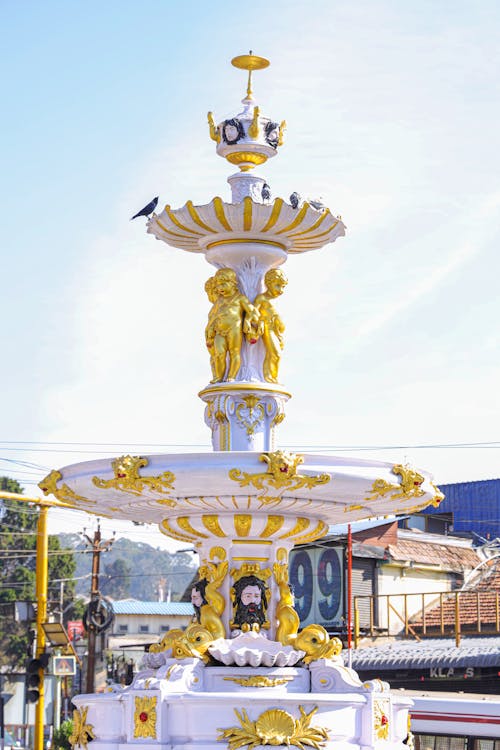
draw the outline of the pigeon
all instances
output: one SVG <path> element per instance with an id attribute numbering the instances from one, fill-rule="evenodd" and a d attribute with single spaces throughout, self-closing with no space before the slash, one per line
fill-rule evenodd
<path id="1" fill-rule="evenodd" d="M 149 217 L 156 207 L 159 199 L 159 197 L 156 197 L 130 219 L 132 220 L 141 216 Z"/>
<path id="2" fill-rule="evenodd" d="M 270 186 L 266 183 L 264 183 L 262 187 L 261 194 L 263 200 L 265 201 L 269 201 L 271 197 L 271 193 Z"/>
<path id="3" fill-rule="evenodd" d="M 317 199 L 310 199 L 309 202 L 310 206 L 314 208 L 315 210 L 319 211 L 323 211 L 327 208 L 323 202 L 322 198 L 321 197 Z"/>
<path id="4" fill-rule="evenodd" d="M 293 209 L 297 209 L 299 205 L 302 201 L 300 194 L 296 192 L 294 192 L 289 196 L 290 203 Z"/>

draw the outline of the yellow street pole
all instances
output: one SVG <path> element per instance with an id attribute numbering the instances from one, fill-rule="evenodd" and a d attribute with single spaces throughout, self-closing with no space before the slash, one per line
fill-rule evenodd
<path id="1" fill-rule="evenodd" d="M 37 637 L 36 658 L 40 658 L 45 650 L 46 639 L 43 624 L 46 620 L 47 614 L 48 568 L 48 542 L 47 523 L 48 507 L 56 504 L 49 501 L 45 501 L 38 498 L 31 498 L 15 493 L 0 491 L 0 499 L 10 499 L 23 502 L 33 503 L 39 506 L 39 514 L 37 526 L 36 561 L 36 592 L 37 612 L 36 627 Z M 40 683 L 38 688 L 40 696 L 35 708 L 34 741 L 34 750 L 43 750 L 45 693 L 44 686 L 44 669 L 39 670 Z"/>
<path id="2" fill-rule="evenodd" d="M 37 638 L 36 659 L 44 654 L 46 640 L 43 625 L 47 618 L 48 565 L 48 545 L 47 522 L 48 508 L 41 504 L 39 512 L 37 531 L 36 560 L 36 589 L 37 611 Z M 44 728 L 45 691 L 44 678 L 44 671 L 42 667 L 39 671 L 40 680 L 39 691 L 39 699 L 36 704 L 35 711 L 34 744 L 34 750 L 43 750 Z"/>

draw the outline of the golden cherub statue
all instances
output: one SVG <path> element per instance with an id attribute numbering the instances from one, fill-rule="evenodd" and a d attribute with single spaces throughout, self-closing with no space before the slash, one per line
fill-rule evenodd
<path id="1" fill-rule="evenodd" d="M 211 382 L 216 383 L 234 380 L 240 368 L 241 360 L 241 347 L 244 333 L 250 332 L 254 326 L 258 325 L 259 317 L 258 312 L 255 307 L 239 290 L 236 272 L 228 268 L 218 269 L 214 276 L 213 281 L 206 289 L 209 298 L 214 298 L 215 302 L 210 310 L 205 335 L 207 347 L 211 355 L 211 364 L 214 377 Z"/>
<path id="2" fill-rule="evenodd" d="M 268 382 L 278 383 L 278 372 L 281 354 L 284 345 L 283 336 L 285 328 L 284 324 L 271 301 L 282 294 L 287 283 L 284 273 L 279 269 L 270 269 L 265 275 L 264 279 L 266 286 L 266 290 L 256 297 L 254 304 L 258 311 L 260 320 L 259 328 L 265 348 L 265 356 L 263 366 L 264 379 Z"/>

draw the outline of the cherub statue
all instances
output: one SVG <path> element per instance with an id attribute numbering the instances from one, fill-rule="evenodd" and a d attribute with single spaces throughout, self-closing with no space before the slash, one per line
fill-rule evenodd
<path id="1" fill-rule="evenodd" d="M 282 294 L 287 283 L 284 273 L 279 269 L 270 269 L 265 275 L 264 279 L 266 286 L 266 290 L 256 297 L 254 304 L 258 311 L 260 320 L 260 329 L 265 349 L 265 356 L 263 366 L 264 379 L 268 382 L 277 383 L 279 364 L 284 343 L 283 338 L 285 327 L 271 301 Z"/>
<path id="2" fill-rule="evenodd" d="M 212 307 L 209 314 L 208 321 L 205 331 L 205 339 L 210 358 L 210 363 L 212 374 L 212 379 L 216 379 L 214 352 L 214 339 L 212 336 L 212 332 L 213 316 L 217 299 L 217 295 L 215 289 L 215 277 L 210 277 L 206 282 L 204 287 Z"/>
<path id="3" fill-rule="evenodd" d="M 205 333 L 207 348 L 213 352 L 213 382 L 233 381 L 239 371 L 241 360 L 241 347 L 244 333 L 248 333 L 258 322 L 259 316 L 255 306 L 250 303 L 246 296 L 239 291 L 236 272 L 228 268 L 218 269 L 213 278 L 213 283 L 206 292 L 214 295 L 216 299 L 210 311 Z"/>

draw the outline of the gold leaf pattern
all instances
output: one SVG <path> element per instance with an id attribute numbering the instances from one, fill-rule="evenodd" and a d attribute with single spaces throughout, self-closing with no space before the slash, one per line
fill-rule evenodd
<path id="1" fill-rule="evenodd" d="M 324 745 L 328 739 L 328 729 L 320 727 L 311 727 L 311 717 L 318 711 L 317 706 L 307 715 L 302 706 L 299 706 L 300 718 L 296 719 L 289 713 L 281 709 L 271 709 L 262 713 L 255 722 L 250 720 L 245 709 L 240 712 L 235 708 L 235 713 L 241 725 L 218 730 L 222 734 L 217 738 L 219 741 L 228 740 L 229 750 L 237 750 L 245 746 L 250 750 L 259 745 L 293 745 L 303 750 L 305 746 L 311 746 L 317 750 Z"/>

